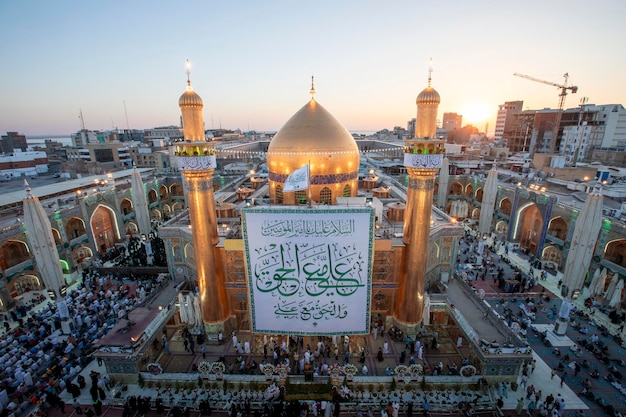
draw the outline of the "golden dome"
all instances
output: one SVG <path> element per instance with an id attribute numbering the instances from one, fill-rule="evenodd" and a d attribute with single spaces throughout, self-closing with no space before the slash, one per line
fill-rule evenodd
<path id="1" fill-rule="evenodd" d="M 318 152 L 349 151 L 358 152 L 358 147 L 353 137 L 343 125 L 323 107 L 313 99 L 306 103 L 298 112 L 294 114 L 276 134 L 269 145 L 268 154 L 275 152 Z"/>
<path id="2" fill-rule="evenodd" d="M 192 88 L 189 81 L 188 82 L 187 89 L 181 96 L 179 100 L 179 107 L 203 107 L 203 102 L 201 98 Z"/>
<path id="3" fill-rule="evenodd" d="M 429 84 L 423 91 L 419 93 L 416 100 L 416 104 L 440 104 L 440 95 L 435 89 L 431 87 L 429 82 Z"/>
<path id="4" fill-rule="evenodd" d="M 350 189 L 350 195 L 356 195 L 358 183 L 358 172 L 360 160 L 359 150 L 354 138 L 343 125 L 322 106 L 312 99 L 293 115 L 277 133 L 271 141 L 267 153 L 267 162 L 271 190 L 269 194 L 274 194 L 277 186 L 282 186 L 290 173 L 306 164 L 310 164 L 310 174 L 312 197 L 315 201 L 324 201 L 328 203 L 327 198 L 320 197 L 321 189 L 328 188 L 332 194 L 333 203 L 337 196 L 341 196 L 346 186 Z"/>

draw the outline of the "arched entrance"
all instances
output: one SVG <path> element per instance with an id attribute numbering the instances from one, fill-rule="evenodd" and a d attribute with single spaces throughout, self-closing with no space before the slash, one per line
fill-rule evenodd
<path id="1" fill-rule="evenodd" d="M 506 221 L 502 220 L 496 223 L 495 230 L 496 234 L 501 235 L 507 235 L 508 233 L 508 224 Z"/>
<path id="2" fill-rule="evenodd" d="M 520 220 L 516 235 L 520 242 L 520 247 L 526 249 L 528 253 L 536 253 L 539 246 L 539 240 L 541 237 L 541 231 L 543 227 L 543 217 L 537 206 L 533 202 L 521 208 L 518 217 Z"/>
<path id="3" fill-rule="evenodd" d="M 452 195 L 456 195 L 461 196 L 463 193 L 463 188 L 462 184 L 458 182 L 455 182 L 451 184 L 450 189 L 450 194 Z"/>
<path id="4" fill-rule="evenodd" d="M 499 208 L 499 212 L 506 215 L 510 217 L 512 208 L 512 205 L 510 200 L 507 196 L 500 201 Z"/>
<path id="5" fill-rule="evenodd" d="M 69 238 L 71 240 L 86 234 L 85 224 L 83 220 L 77 217 L 72 217 L 67 223 L 65 227 L 66 229 L 66 234 Z"/>
<path id="6" fill-rule="evenodd" d="M 79 246 L 73 250 L 71 254 L 74 264 L 81 264 L 84 260 L 92 257 L 93 253 L 91 249 L 87 246 Z"/>
<path id="7" fill-rule="evenodd" d="M 560 269 L 562 266 L 562 251 L 557 246 L 549 245 L 544 248 L 541 259 L 545 261 L 549 261 L 555 263 Z"/>
<path id="8" fill-rule="evenodd" d="M 116 241 L 120 239 L 120 235 L 117 225 L 115 213 L 112 209 L 104 205 L 99 205 L 93 213 L 91 217 L 90 223 L 96 248 L 99 252 L 104 253 L 109 248 L 114 247 Z"/>
<path id="9" fill-rule="evenodd" d="M 474 190 L 474 188 L 472 184 L 468 184 L 465 189 L 465 195 L 470 198 L 472 197 Z"/>
<path id="10" fill-rule="evenodd" d="M 120 204 L 120 209 L 121 213 L 125 216 L 133 212 L 133 205 L 131 200 L 127 198 L 124 198 Z"/>
<path id="11" fill-rule="evenodd" d="M 170 186 L 170 194 L 173 196 L 179 196 L 179 197 L 184 195 L 183 187 L 182 184 L 178 183 L 175 183 Z"/>
<path id="12" fill-rule="evenodd" d="M 8 290 L 11 295 L 12 299 L 30 291 L 39 290 L 43 289 L 40 279 L 36 276 L 31 274 L 25 274 L 11 280 L 8 285 Z"/>
<path id="13" fill-rule="evenodd" d="M 478 188 L 476 191 L 475 196 L 475 200 L 479 202 L 482 202 L 483 198 L 483 188 Z"/>
<path id="14" fill-rule="evenodd" d="M 626 267 L 626 239 L 618 239 L 620 240 L 615 240 L 608 243 L 605 248 L 604 259 L 623 267 Z"/>
<path id="15" fill-rule="evenodd" d="M 158 199 L 157 193 L 156 190 L 152 189 L 150 189 L 150 190 L 148 193 L 148 204 L 152 204 L 156 202 Z"/>
<path id="16" fill-rule="evenodd" d="M 563 241 L 565 241 L 567 237 L 568 230 L 568 226 L 564 219 L 560 216 L 552 219 L 551 220 L 548 226 L 548 234 L 557 238 Z"/>
<path id="17" fill-rule="evenodd" d="M 14 240 L 9 240 L 3 244 L 0 248 L 0 269 L 5 270 L 30 259 L 30 255 L 28 247 L 25 242 Z"/>

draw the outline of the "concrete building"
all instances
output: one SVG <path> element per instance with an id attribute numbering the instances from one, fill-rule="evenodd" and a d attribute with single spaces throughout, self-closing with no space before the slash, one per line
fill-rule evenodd
<path id="1" fill-rule="evenodd" d="M 23 151 L 26 151 L 28 145 L 27 144 L 26 136 L 22 135 L 17 132 L 7 132 L 7 134 L 2 136 L 0 140 L 0 153 L 8 154 L 12 153 L 15 149 Z"/>
<path id="2" fill-rule="evenodd" d="M 515 101 L 506 102 L 498 107 L 497 119 L 495 128 L 494 139 L 499 140 L 506 138 L 516 127 L 513 121 L 513 115 L 522 111 L 523 101 L 519 100 Z"/>
<path id="3" fill-rule="evenodd" d="M 462 120 L 463 116 L 456 113 L 447 112 L 443 114 L 443 118 L 442 129 L 448 132 L 453 131 L 462 127 Z"/>
<path id="4" fill-rule="evenodd" d="M 39 174 L 44 174 L 48 172 L 48 159 L 46 153 L 42 151 L 27 151 L 23 152 L 18 149 L 9 154 L 0 155 L 0 178 L 9 179 L 23 177 L 35 176 Z"/>

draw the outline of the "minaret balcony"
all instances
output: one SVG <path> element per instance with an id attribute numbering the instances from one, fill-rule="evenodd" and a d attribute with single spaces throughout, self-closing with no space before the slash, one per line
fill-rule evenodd
<path id="1" fill-rule="evenodd" d="M 404 154 L 404 166 L 408 168 L 414 168 L 437 169 L 441 167 L 443 162 L 443 158 L 445 154 L 445 142 L 441 140 L 410 139 L 405 141 Z"/>

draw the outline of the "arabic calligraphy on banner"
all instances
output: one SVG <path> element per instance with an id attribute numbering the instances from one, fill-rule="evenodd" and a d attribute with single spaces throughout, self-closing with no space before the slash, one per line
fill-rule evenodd
<path id="1" fill-rule="evenodd" d="M 252 319 L 254 332 L 290 334 L 361 334 L 369 332 L 369 318 L 373 249 L 374 212 L 372 208 L 330 207 L 321 209 L 292 207 L 270 208 L 254 208 L 243 209 L 243 226 Z"/>

